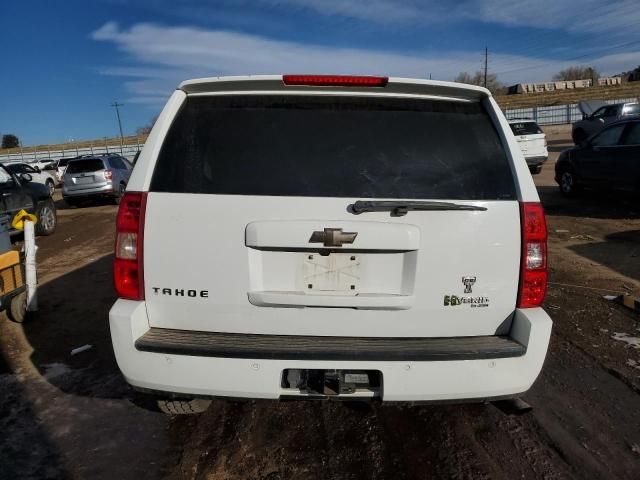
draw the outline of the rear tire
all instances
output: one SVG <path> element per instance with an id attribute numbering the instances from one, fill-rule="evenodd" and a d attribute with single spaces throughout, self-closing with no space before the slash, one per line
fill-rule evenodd
<path id="1" fill-rule="evenodd" d="M 26 300 L 27 298 L 26 291 L 14 296 L 10 301 L 10 304 L 6 311 L 8 318 L 13 321 L 17 323 L 21 323 L 24 321 L 26 314 Z"/>
<path id="2" fill-rule="evenodd" d="M 35 226 L 35 233 L 39 236 L 46 236 L 51 235 L 55 231 L 57 224 L 57 216 L 54 201 L 50 198 L 39 203 L 36 209 L 35 213 L 38 218 L 38 220 Z"/>
<path id="3" fill-rule="evenodd" d="M 541 166 L 543 165 L 536 165 L 538 166 L 531 167 L 530 170 L 531 174 L 534 175 L 541 173 L 543 167 Z"/>
<path id="4" fill-rule="evenodd" d="M 122 184 L 120 184 L 116 193 L 114 194 L 113 201 L 115 205 L 119 205 L 124 194 L 125 193 L 126 185 Z"/>
<path id="5" fill-rule="evenodd" d="M 575 173 L 571 170 L 567 169 L 560 172 L 559 188 L 562 194 L 568 197 L 575 196 L 580 189 L 580 188 L 576 180 Z"/>
<path id="6" fill-rule="evenodd" d="M 157 405 L 160 411 L 169 415 L 176 415 L 197 414 L 205 412 L 209 407 L 211 403 L 211 400 L 201 399 L 194 399 L 190 400 L 158 400 Z"/>

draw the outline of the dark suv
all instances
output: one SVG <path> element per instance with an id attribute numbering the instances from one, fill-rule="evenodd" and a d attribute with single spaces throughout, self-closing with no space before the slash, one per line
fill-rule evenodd
<path id="1" fill-rule="evenodd" d="M 33 182 L 30 174 L 24 173 L 16 175 L 7 170 L 4 165 L 0 165 L 0 214 L 7 215 L 11 218 L 22 209 L 35 214 L 38 218 L 35 229 L 37 235 L 49 235 L 54 232 L 57 224 L 57 218 L 56 209 L 49 190 L 45 185 Z"/>
<path id="2" fill-rule="evenodd" d="M 640 103 L 634 103 L 605 104 L 601 101 L 590 100 L 592 101 L 582 101 L 578 103 L 578 107 L 583 115 L 583 120 L 574 123 L 572 127 L 572 138 L 575 144 L 578 145 L 589 137 L 600 131 L 606 126 L 619 120 L 640 114 Z"/>

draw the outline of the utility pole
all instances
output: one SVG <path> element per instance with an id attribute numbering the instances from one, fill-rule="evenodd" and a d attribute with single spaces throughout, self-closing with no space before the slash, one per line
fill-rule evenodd
<path id="1" fill-rule="evenodd" d="M 488 65 L 488 49 L 489 48 L 485 47 L 485 52 L 484 71 L 484 86 L 486 89 L 487 85 L 487 81 Z"/>
<path id="2" fill-rule="evenodd" d="M 123 153 L 123 134 L 121 120 L 119 113 L 119 107 L 125 105 L 116 101 L 110 105 L 115 108 L 117 117 L 120 135 L 120 144 L 121 156 Z"/>

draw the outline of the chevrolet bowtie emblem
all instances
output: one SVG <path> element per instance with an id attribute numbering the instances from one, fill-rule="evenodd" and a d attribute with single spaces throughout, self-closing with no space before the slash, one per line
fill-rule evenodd
<path id="1" fill-rule="evenodd" d="M 311 236 L 309 243 L 323 243 L 325 247 L 340 247 L 344 244 L 352 244 L 357 236 L 357 232 L 343 232 L 341 228 L 325 228 L 324 231 L 314 231 Z"/>

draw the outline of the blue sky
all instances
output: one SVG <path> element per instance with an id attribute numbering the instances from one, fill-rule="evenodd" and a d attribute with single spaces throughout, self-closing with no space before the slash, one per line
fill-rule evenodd
<path id="1" fill-rule="evenodd" d="M 640 11 L 635 0 L 539 0 L 534 3 L 509 0 L 462 0 L 446 3 L 429 0 L 147 0 L 39 1 L 5 2 L 0 36 L 3 58 L 0 87 L 3 97 L 0 107 L 0 133 L 16 133 L 25 145 L 116 136 L 117 126 L 114 109 L 109 106 L 115 99 L 125 104 L 121 111 L 125 133 L 130 134 L 158 113 L 170 93 L 182 79 L 213 75 L 289 73 L 364 73 L 452 80 L 459 72 L 480 70 L 485 44 L 489 49 L 489 68 L 505 84 L 549 80 L 556 71 L 576 63 L 594 65 L 606 74 L 614 74 L 640 65 Z"/>

